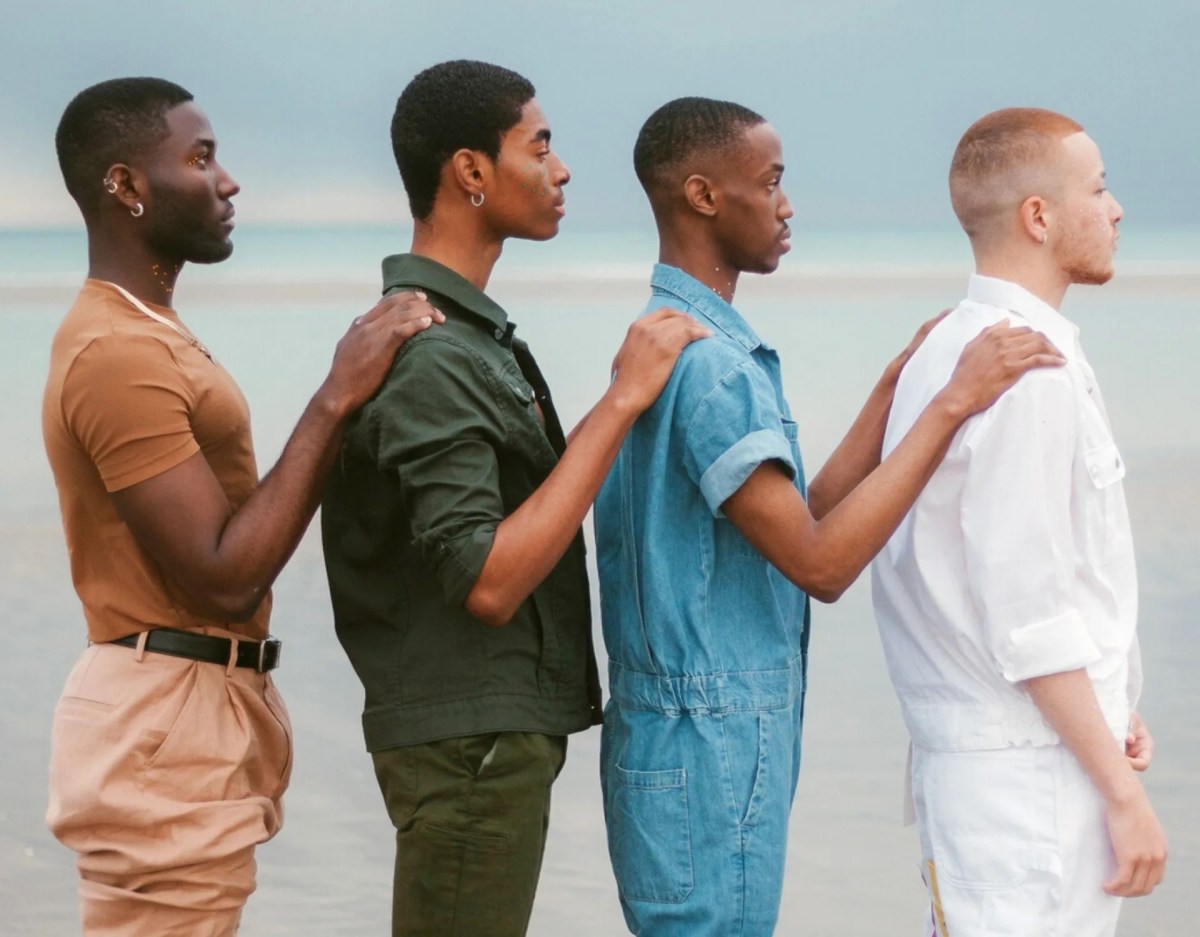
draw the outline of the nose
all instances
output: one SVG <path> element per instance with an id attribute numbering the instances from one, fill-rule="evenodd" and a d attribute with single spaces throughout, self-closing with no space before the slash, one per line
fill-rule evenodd
<path id="1" fill-rule="evenodd" d="M 556 171 L 557 184 L 559 187 L 564 186 L 570 182 L 571 176 L 569 169 L 562 160 L 558 157 L 557 173 Z"/>
<path id="2" fill-rule="evenodd" d="M 224 199 L 231 198 L 240 192 L 240 186 L 234 178 L 222 167 L 218 165 L 218 170 L 219 174 L 218 179 L 217 190 L 220 197 Z"/>
<path id="3" fill-rule="evenodd" d="M 794 211 L 789 199 L 781 190 L 780 193 L 780 202 L 778 211 L 778 215 L 781 220 L 786 221 L 794 216 Z"/>
<path id="4" fill-rule="evenodd" d="M 1119 202 L 1113 197 L 1109 196 L 1112 198 L 1111 218 L 1114 225 L 1121 221 L 1123 217 L 1123 209 Z"/>

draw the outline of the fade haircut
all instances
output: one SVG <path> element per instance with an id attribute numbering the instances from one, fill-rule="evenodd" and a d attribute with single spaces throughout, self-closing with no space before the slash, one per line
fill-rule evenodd
<path id="1" fill-rule="evenodd" d="M 503 134 L 520 122 L 522 109 L 535 95 L 534 86 L 521 75 L 496 65 L 470 60 L 455 60 L 434 65 L 415 76 L 398 98 L 391 125 L 392 147 L 414 219 L 425 220 L 432 212 L 444 165 L 457 150 L 466 149 L 482 152 L 494 162 L 498 158 Z"/>
<path id="2" fill-rule="evenodd" d="M 766 122 L 761 115 L 739 104 L 700 97 L 681 97 L 661 106 L 646 121 L 638 134 L 633 153 L 634 169 L 641 184 L 653 203 L 675 184 L 681 184 L 695 166 L 697 159 L 719 154 L 742 145 L 745 131 Z"/>
<path id="3" fill-rule="evenodd" d="M 133 77 L 108 80 L 91 86 L 77 94 L 66 107 L 56 131 L 55 142 L 58 161 L 68 191 L 86 216 L 98 205 L 104 192 L 102 179 L 114 163 L 129 163 L 170 135 L 165 114 L 171 109 L 194 98 L 191 93 L 170 81 L 149 77 Z"/>
<path id="4" fill-rule="evenodd" d="M 961 225 L 972 241 L 987 237 L 997 229 L 997 223 L 1032 195 L 1052 195 L 1059 184 L 1056 161 L 1063 138 L 1084 130 L 1081 124 L 1057 112 L 1038 108 L 1006 108 L 989 113 L 971 125 L 958 143 L 951 163 L 949 182 L 952 206 Z"/>

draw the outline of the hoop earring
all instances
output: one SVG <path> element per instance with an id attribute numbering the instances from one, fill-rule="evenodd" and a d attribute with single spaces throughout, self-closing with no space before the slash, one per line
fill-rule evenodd
<path id="1" fill-rule="evenodd" d="M 485 195 L 481 191 L 470 196 L 471 205 L 477 208 L 483 206 L 485 199 Z M 475 199 L 477 195 L 478 200 Z"/>
<path id="2" fill-rule="evenodd" d="M 106 190 L 110 194 L 116 194 L 118 188 L 115 181 L 106 177 L 102 182 Z"/>
<path id="3" fill-rule="evenodd" d="M 144 213 L 144 205 L 140 202 L 136 204 L 136 208 L 130 210 L 130 214 L 135 218 L 140 218 Z"/>

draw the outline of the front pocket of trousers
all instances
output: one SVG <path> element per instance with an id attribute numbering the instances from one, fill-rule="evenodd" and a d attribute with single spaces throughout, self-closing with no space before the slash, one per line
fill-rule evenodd
<path id="1" fill-rule="evenodd" d="M 611 782 L 608 786 L 608 826 L 610 854 L 620 892 L 626 900 L 679 903 L 687 899 L 694 887 L 686 771 L 681 769 L 637 771 L 614 765 Z"/>

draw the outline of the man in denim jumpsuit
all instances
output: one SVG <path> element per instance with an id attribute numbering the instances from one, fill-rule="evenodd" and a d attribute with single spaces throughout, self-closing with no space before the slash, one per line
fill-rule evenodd
<path id="1" fill-rule="evenodd" d="M 782 392 L 779 358 L 730 304 L 739 272 L 772 272 L 787 249 L 791 208 L 780 186 L 783 152 L 776 132 L 755 112 L 728 102 L 686 97 L 665 105 L 649 118 L 635 145 L 634 166 L 655 210 L 661 242 L 648 308 L 680 308 L 709 328 L 715 337 L 685 349 L 665 390 L 631 430 L 596 502 L 595 519 L 611 699 L 605 712 L 601 767 L 609 847 L 627 923 L 632 933 L 659 935 L 761 935 L 773 932 L 780 903 L 789 813 L 799 772 L 809 621 L 808 595 L 831 602 L 854 580 L 904 515 L 966 415 L 988 406 L 1024 369 L 1054 362 L 1043 339 L 1027 331 L 999 328 L 964 353 L 964 363 L 887 464 L 879 464 L 880 441 L 897 375 L 925 331 L 889 366 L 842 445 L 814 481 L 808 508 L 795 424 Z M 997 350 L 1012 345 L 1021 364 L 1001 364 Z"/>

